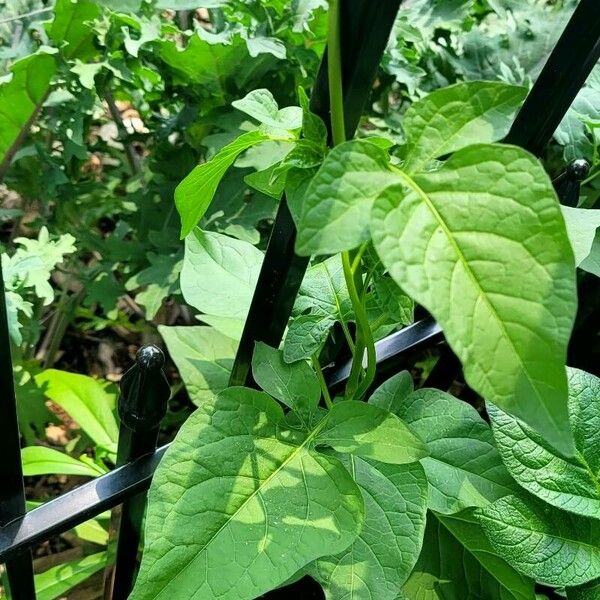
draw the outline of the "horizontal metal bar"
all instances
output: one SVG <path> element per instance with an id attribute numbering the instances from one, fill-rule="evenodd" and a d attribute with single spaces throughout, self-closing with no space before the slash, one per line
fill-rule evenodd
<path id="1" fill-rule="evenodd" d="M 20 552 L 54 536 L 63 533 L 76 526 L 121 503 L 128 498 L 148 489 L 154 472 L 168 447 L 166 444 L 153 453 L 142 457 L 80 486 L 38 507 L 0 529 L 0 563 L 4 562 Z M 376 345 L 378 365 L 397 359 L 404 353 L 422 348 L 426 345 L 438 341 L 442 336 L 441 328 L 431 317 L 420 321 L 379 341 Z M 349 364 L 344 364 L 329 375 L 329 383 L 333 386 L 344 382 L 349 374 Z"/>
<path id="2" fill-rule="evenodd" d="M 153 475 L 168 446 L 163 446 L 153 453 L 142 457 L 107 474 L 99 477 L 38 507 L 19 518 L 12 521 L 0 529 L 0 564 L 10 559 L 21 551 L 68 530 L 119 504 L 128 498 L 148 489 Z"/>

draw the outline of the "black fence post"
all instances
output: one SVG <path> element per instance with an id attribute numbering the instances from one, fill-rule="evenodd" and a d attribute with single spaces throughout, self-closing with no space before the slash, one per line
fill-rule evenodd
<path id="1" fill-rule="evenodd" d="M 20 447 L 20 437 L 18 423 L 9 334 L 2 270 L 0 265 L 0 380 L 3 389 L 0 399 L 0 410 L 2 417 L 2 434 L 0 438 L 0 526 L 4 526 L 9 522 L 24 515 L 26 511 L 25 496 Z M 27 549 L 5 563 L 9 598 L 16 600 L 35 600 L 35 592 L 32 557 L 31 550 Z"/>
<path id="2" fill-rule="evenodd" d="M 121 420 L 117 456 L 117 468 L 156 450 L 160 423 L 166 413 L 170 392 L 170 388 L 162 369 L 165 361 L 163 352 L 157 346 L 149 345 L 143 347 L 138 351 L 135 364 L 124 374 L 120 384 L 121 390 L 118 406 L 119 415 Z M 106 570 L 104 596 L 105 600 L 124 600 L 129 596 L 135 580 L 143 517 L 146 503 L 146 493 L 140 493 L 126 500 L 121 507 L 114 510 L 111 522 L 109 545 L 109 564 Z"/>

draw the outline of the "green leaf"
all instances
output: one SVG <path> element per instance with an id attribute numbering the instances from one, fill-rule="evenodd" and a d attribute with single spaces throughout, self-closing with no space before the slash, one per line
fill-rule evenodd
<path id="1" fill-rule="evenodd" d="M 354 600 L 396 600 L 404 582 L 411 571 L 418 557 L 425 528 L 425 516 L 427 504 L 427 481 L 421 465 L 415 463 L 408 465 L 388 465 L 350 456 L 340 459 L 352 474 L 362 493 L 365 504 L 365 523 L 358 537 L 346 550 L 334 556 L 322 557 L 309 567 L 309 573 L 323 586 L 327 600 L 350 598 Z"/>
<path id="2" fill-rule="evenodd" d="M 524 100 L 528 91 L 526 87 L 510 85 L 501 82 L 483 81 L 471 81 L 456 84 L 433 92 L 410 106 L 404 115 L 403 126 L 408 142 L 407 153 L 404 168 L 410 172 L 419 171 L 434 159 L 476 143 L 491 143 L 503 139 L 509 130 L 516 112 Z"/>
<path id="3" fill-rule="evenodd" d="M 47 54 L 37 53 L 13 63 L 11 70 L 12 76 L 9 81 L 0 84 L 0 179 L 9 168 L 12 158 L 23 142 L 47 95 L 50 82 L 56 70 L 55 58 Z"/>
<path id="4" fill-rule="evenodd" d="M 116 448 L 118 436 L 118 426 L 113 413 L 117 395 L 116 390 L 112 384 L 94 379 L 87 376 L 54 369 L 47 369 L 35 376 L 36 383 L 48 398 L 57 404 L 67 412 L 95 443 L 112 452 L 116 452 Z"/>
<path id="5" fill-rule="evenodd" d="M 293 313 L 296 317 L 291 323 L 284 344 L 284 361 L 289 362 L 311 357 L 322 345 L 326 339 L 330 329 L 336 321 L 344 323 L 353 318 L 352 307 L 345 282 L 341 260 L 340 256 L 334 256 L 309 268 L 302 283 L 294 306 Z"/>
<path id="6" fill-rule="evenodd" d="M 252 361 L 252 374 L 257 384 L 267 393 L 279 400 L 299 414 L 299 415 L 308 426 L 317 409 L 321 394 L 320 384 L 311 367 L 306 362 L 301 361 L 291 364 L 284 362 L 281 352 L 261 342 L 257 342 L 255 348 Z"/>
<path id="7" fill-rule="evenodd" d="M 53 600 L 64 597 L 64 594 L 77 585 L 84 581 L 97 572 L 105 568 L 107 563 L 107 552 L 101 552 L 83 558 L 67 562 L 53 567 L 42 573 L 35 576 L 35 580 L 36 596 L 37 600 Z"/>
<path id="8" fill-rule="evenodd" d="M 77 58 L 83 61 L 88 61 L 98 53 L 94 45 L 94 32 L 91 22 L 100 16 L 101 10 L 97 4 L 83 0 L 74 1 L 70 0 L 57 0 L 54 10 L 55 18 L 47 27 L 48 36 L 61 51 L 64 58 L 69 59 Z"/>
<path id="9" fill-rule="evenodd" d="M 390 464 L 404 464 L 420 460 L 428 454 L 426 445 L 395 415 L 380 407 L 358 401 L 341 401 L 333 405 L 328 414 L 327 423 L 316 438 L 316 443 L 328 445 L 338 452 L 348 453 Z"/>
<path id="10" fill-rule="evenodd" d="M 450 517 L 443 517 L 429 512 L 421 556 L 404 588 L 406 598 L 423 600 L 532 600 L 536 598 L 534 591 L 534 582 L 522 576 L 509 565 L 502 557 L 497 555 L 486 538 L 480 526 L 466 513 Z"/>
<path id="11" fill-rule="evenodd" d="M 241 135 L 235 140 L 223 148 L 208 161 L 195 167 L 175 189 L 175 203 L 181 218 L 181 239 L 187 236 L 194 228 L 206 212 L 213 198 L 219 184 L 224 174 L 235 161 L 241 152 L 259 143 L 272 139 L 270 135 L 259 130 L 255 130 Z"/>
<path id="12" fill-rule="evenodd" d="M 535 158 L 515 146 L 477 145 L 458 151 L 437 171 L 409 177 L 398 170 L 402 183 L 385 189 L 373 206 L 371 226 L 374 244 L 382 261 L 397 284 L 417 302 L 429 310 L 444 329 L 445 336 L 462 363 L 467 383 L 484 397 L 533 426 L 556 447 L 567 454 L 573 454 L 573 444 L 567 418 L 566 350 L 576 309 L 575 274 L 572 254 L 559 204 L 548 176 Z"/>
<path id="13" fill-rule="evenodd" d="M 103 527 L 96 519 L 92 519 L 74 527 L 73 529 L 75 533 L 79 538 L 101 546 L 107 546 L 109 539 L 109 535 L 107 529 Z"/>
<path id="14" fill-rule="evenodd" d="M 490 404 L 488 408 L 495 440 L 504 463 L 512 476 L 523 488 L 557 508 L 595 518 L 600 514 L 600 381 L 597 377 L 579 370 L 569 369 L 569 405 L 570 421 L 574 436 L 577 452 L 575 457 L 567 459 L 560 455 L 530 427 Z"/>
<path id="15" fill-rule="evenodd" d="M 149 506 L 146 523 L 146 547 L 136 585 L 130 598 L 136 600 L 176 597 L 228 600 L 251 600 L 286 581 L 308 563 L 323 555 L 340 553 L 354 540 L 364 521 L 364 507 L 361 492 L 338 459 L 316 453 L 311 446 L 322 424 L 306 435 L 286 430 L 282 408 L 266 394 L 245 388 L 228 388 L 213 400 L 203 404 L 182 427 L 155 474 L 149 496 Z"/>
<path id="16" fill-rule="evenodd" d="M 414 321 L 414 303 L 411 298 L 406 295 L 390 277 L 385 276 L 375 277 L 373 284 L 373 298 L 380 314 L 386 315 L 394 322 L 403 325 L 411 325 Z"/>
<path id="17" fill-rule="evenodd" d="M 414 391 L 414 387 L 412 377 L 408 371 L 401 371 L 388 379 L 374 391 L 369 399 L 369 404 L 377 406 L 395 414 L 399 414 L 402 409 L 402 404 L 407 401 L 409 397 Z"/>
<path id="18" fill-rule="evenodd" d="M 555 586 L 575 586 L 583 584 L 600 577 L 600 521 L 570 514 L 529 497 L 527 502 L 515 496 L 508 496 L 478 511 L 479 520 L 493 548 L 522 573 L 544 583 Z"/>
<path id="19" fill-rule="evenodd" d="M 600 582 L 592 582 L 592 583 L 581 586 L 567 588 L 566 591 L 568 600 L 600 600 Z"/>
<path id="20" fill-rule="evenodd" d="M 195 308 L 207 314 L 244 320 L 248 312 L 264 254 L 251 244 L 221 234 L 205 231 L 195 228 L 185 240 L 185 253 L 181 276 L 181 291 L 186 301 Z"/>
<path id="21" fill-rule="evenodd" d="M 158 329 L 165 342 L 169 353 L 176 365 L 192 402 L 197 405 L 210 400 L 227 386 L 237 347 L 237 342 L 225 336 L 214 328 L 203 326 L 159 326 Z"/>
<path id="22" fill-rule="evenodd" d="M 395 176 L 387 169 L 388 161 L 387 152 L 367 140 L 354 140 L 338 145 L 330 152 L 307 188 L 301 209 L 296 246 L 296 250 L 300 255 L 323 254 L 333 254 L 356 247 L 369 238 L 369 215 L 374 201 L 384 188 L 395 182 Z"/>
<path id="23" fill-rule="evenodd" d="M 430 484 L 429 507 L 439 513 L 452 514 L 469 507 L 481 507 L 515 491 L 516 487 L 505 468 L 495 447 L 490 428 L 472 407 L 446 393 L 432 389 L 422 389 L 413 393 L 403 402 L 394 404 L 395 411 L 411 429 L 426 442 L 430 455 L 422 460 Z"/>
<path id="24" fill-rule="evenodd" d="M 565 206 L 561 206 L 567 230 L 574 254 L 576 266 L 579 266 L 590 254 L 596 233 L 597 228 L 600 227 L 600 210 L 582 209 Z"/>
<path id="25" fill-rule="evenodd" d="M 39 446 L 32 446 L 21 449 L 21 457 L 24 475 L 29 476 L 58 474 L 56 475 L 76 475 L 96 477 L 105 473 L 103 469 L 94 465 L 91 461 L 83 462 L 55 449 Z"/>
<path id="26" fill-rule="evenodd" d="M 292 130 L 299 129 L 302 125 L 302 108 L 292 106 L 280 109 L 271 92 L 267 89 L 258 89 L 250 92 L 243 98 L 232 102 L 232 106 L 254 118 L 263 124 L 276 129 Z"/>

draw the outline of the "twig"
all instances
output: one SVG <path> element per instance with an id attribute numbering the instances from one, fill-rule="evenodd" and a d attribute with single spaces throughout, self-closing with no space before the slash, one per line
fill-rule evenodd
<path id="1" fill-rule="evenodd" d="M 54 7 L 45 7 L 47 8 L 37 9 L 23 14 L 17 15 L 3 19 L 0 19 L 0 24 L 3 24 L 18 20 L 24 19 L 39 14 L 52 11 Z"/>

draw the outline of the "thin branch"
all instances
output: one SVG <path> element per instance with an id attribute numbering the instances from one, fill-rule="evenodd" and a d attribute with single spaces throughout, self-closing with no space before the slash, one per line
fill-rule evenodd
<path id="1" fill-rule="evenodd" d="M 0 19 L 0 24 L 3 24 L 24 19 L 39 14 L 52 11 L 54 7 L 45 7 L 47 8 L 37 9 L 23 14 L 17 15 L 3 19 Z"/>
<path id="2" fill-rule="evenodd" d="M 117 127 L 120 136 L 123 140 L 125 151 L 129 165 L 133 175 L 137 175 L 141 170 L 141 159 L 132 144 L 127 143 L 124 141 L 128 134 L 127 130 L 124 124 L 120 111 L 117 106 L 111 91 L 107 89 L 104 93 L 104 99 L 106 100 L 111 116 Z"/>

